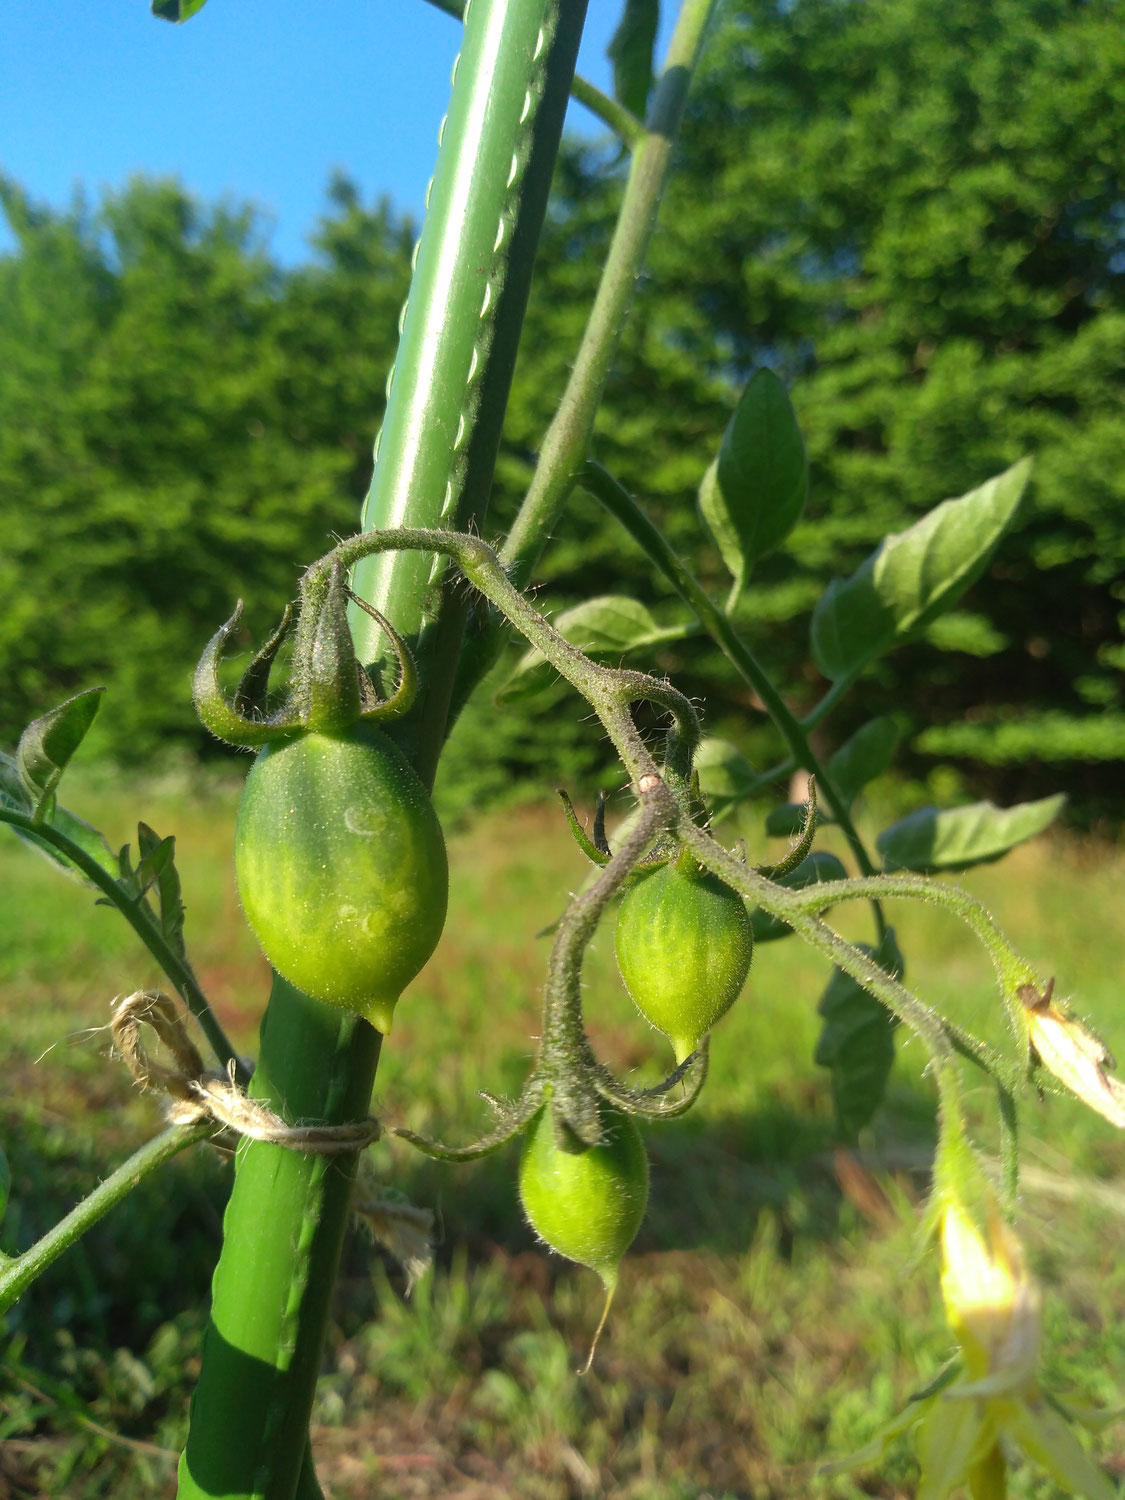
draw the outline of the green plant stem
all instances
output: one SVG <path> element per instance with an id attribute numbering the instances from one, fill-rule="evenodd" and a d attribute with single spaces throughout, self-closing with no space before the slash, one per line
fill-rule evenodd
<path id="1" fill-rule="evenodd" d="M 572 82 L 570 92 L 573 98 L 584 105 L 610 129 L 615 133 L 626 146 L 631 147 L 643 136 L 644 124 L 632 112 L 577 73 Z M 463 21 L 465 7 L 464 0 L 427 0 L 433 7 L 459 21 Z"/>
<path id="2" fill-rule="evenodd" d="M 7 808 L 0 808 L 0 821 L 24 830 L 57 849 L 101 891 L 106 900 L 120 912 L 155 959 L 199 1024 L 222 1068 L 234 1065 L 236 1079 L 243 1088 L 249 1082 L 249 1074 L 220 1025 L 188 964 L 169 944 L 149 916 L 145 907 L 123 890 L 121 884 L 80 846 L 45 822 L 35 822 L 32 817 Z"/>
<path id="3" fill-rule="evenodd" d="M 400 528 L 393 531 L 361 534 L 346 540 L 314 565 L 303 586 L 316 588 L 316 577 L 338 562 L 348 567 L 365 557 L 399 549 L 443 554 L 455 560 L 463 574 L 593 706 L 607 733 L 638 786 L 646 776 L 662 777 L 630 714 L 629 704 L 644 699 L 665 707 L 675 720 L 666 749 L 666 767 L 683 781 L 684 803 L 687 807 L 686 777 L 691 755 L 701 735 L 699 719 L 689 700 L 666 682 L 641 673 L 598 666 L 551 626 L 511 581 L 498 555 L 476 536 L 418 528 Z"/>
<path id="4" fill-rule="evenodd" d="M 813 947 L 879 999 L 924 1042 L 939 1078 L 939 1086 L 959 1089 L 955 1064 L 956 1052 L 940 1015 L 882 969 L 872 958 L 839 935 L 809 909 L 808 891 L 789 891 L 764 880 L 687 818 L 681 816 L 677 830 L 681 839 L 702 863 L 743 895 L 784 920 Z M 816 892 L 829 891 L 838 882 L 818 887 Z M 847 884 L 858 886 L 872 883 L 858 880 Z"/>
<path id="5" fill-rule="evenodd" d="M 813 707 L 799 720 L 802 726 L 807 732 L 821 723 L 835 707 L 855 682 L 858 672 L 852 672 L 836 680 L 831 687 Z"/>
<path id="6" fill-rule="evenodd" d="M 310 1155 L 262 1142 L 244 1141 L 237 1152 L 235 1182 L 224 1220 L 224 1251 L 215 1274 L 211 1314 L 204 1340 L 201 1376 L 192 1400 L 188 1442 L 180 1465 L 179 1500 L 211 1500 L 217 1496 L 293 1500 L 306 1462 L 308 1420 L 322 1354 L 329 1302 L 349 1213 L 358 1155 Z M 250 1092 L 288 1122 L 346 1123 L 367 1112 L 382 1039 L 364 1020 L 312 1000 L 277 976 L 262 1026 L 261 1055 Z"/>
<path id="7" fill-rule="evenodd" d="M 533 480 L 501 554 L 516 586 L 525 586 L 585 462 L 598 407 L 643 264 L 670 169 L 674 141 L 714 0 L 684 0 L 672 37 L 662 75 L 654 91 L 642 139 L 636 145 L 620 211 L 593 306 L 561 404 L 545 436 Z"/>
<path id="8" fill-rule="evenodd" d="M 832 810 L 864 875 L 873 876 L 876 869 L 832 780 L 812 749 L 806 731 L 790 710 L 767 673 L 733 627 L 728 617 L 713 603 L 669 544 L 620 483 L 600 465 L 589 461 L 581 468 L 581 482 L 629 532 L 654 562 L 746 682 L 755 690 L 790 750 L 793 761 L 817 776 L 818 789 Z M 876 897 L 871 900 L 880 939 L 885 931 L 885 921 Z"/>
<path id="9" fill-rule="evenodd" d="M 585 15 L 586 0 L 475 0 L 469 11 L 411 286 L 403 314 L 401 342 L 388 383 L 388 400 L 362 522 L 366 530 L 409 524 L 479 530 L 485 516 L 538 243 Z M 397 735 L 425 783 L 431 783 L 446 730 L 466 611 L 465 598 L 443 586 L 444 564 L 421 553 L 363 559 L 352 574 L 354 591 L 386 616 L 414 648 L 422 688 L 415 708 Z M 368 663 L 381 659 L 385 643 L 370 617 L 353 608 L 350 617 L 358 656 Z"/>
<path id="10" fill-rule="evenodd" d="M 169 1128 L 140 1148 L 37 1241 L 19 1256 L 0 1262 L 0 1313 L 10 1307 L 32 1282 L 147 1176 L 179 1153 L 214 1134 L 217 1127 L 214 1121 L 209 1120 L 192 1126 Z"/>
<path id="11" fill-rule="evenodd" d="M 876 877 L 826 883 L 816 887 L 793 893 L 793 908 L 824 910 L 842 901 L 872 897 L 873 892 L 886 899 L 903 898 L 940 906 L 950 911 L 968 925 L 981 942 L 991 958 L 1014 1034 L 1021 1042 L 1024 1036 L 1023 1009 L 1016 991 L 1023 985 L 1030 984 L 1041 990 L 1043 982 L 1028 962 L 1015 952 L 983 903 L 957 886 L 915 875 L 883 874 Z"/>
<path id="12" fill-rule="evenodd" d="M 473 0 L 466 24 L 388 396 L 363 525 L 479 524 L 486 505 L 534 259 L 585 13 L 585 0 Z M 316 1493 L 306 1434 L 357 1157 L 307 1157 L 260 1142 L 240 1149 L 187 1443 L 180 1469 L 180 1500 L 291 1500 Z M 265 1018 L 254 1092 L 285 1118 L 336 1123 L 367 1114 L 382 1037 L 350 1013 L 319 1005 L 277 977 Z M 404 746 L 426 784 L 431 783 L 444 733 L 467 600 L 448 588 L 432 553 L 356 559 L 352 590 L 387 617 L 414 648 L 422 688 L 405 726 Z M 356 607 L 349 614 L 358 655 L 366 663 L 380 659 L 384 645 L 372 619 Z"/>

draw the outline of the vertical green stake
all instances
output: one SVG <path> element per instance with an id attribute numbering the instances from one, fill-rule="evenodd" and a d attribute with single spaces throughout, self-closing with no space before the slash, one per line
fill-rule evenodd
<path id="1" fill-rule="evenodd" d="M 472 0 L 396 359 L 364 525 L 459 525 L 481 518 L 487 500 L 530 278 L 585 13 L 585 0 Z M 319 1493 L 308 1449 L 308 1422 L 356 1164 L 355 1157 L 319 1159 L 257 1142 L 240 1149 L 187 1443 L 179 1478 L 179 1500 L 313 1500 Z M 252 1092 L 288 1120 L 339 1122 L 362 1117 L 368 1109 L 382 1037 L 363 1021 L 313 1001 L 276 978 L 262 1030 L 262 1050 Z M 357 592 L 387 614 L 405 636 L 417 638 L 436 609 L 432 559 L 405 552 L 363 563 L 352 582 Z M 444 734 L 449 683 L 457 653 L 456 620 L 435 649 L 420 651 L 425 697 L 412 748 L 420 771 L 429 781 Z M 362 616 L 352 623 L 360 656 L 371 661 L 381 649 Z"/>

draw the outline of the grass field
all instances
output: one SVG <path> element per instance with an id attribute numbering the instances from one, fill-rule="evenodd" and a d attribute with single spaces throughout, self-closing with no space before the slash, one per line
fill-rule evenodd
<path id="1" fill-rule="evenodd" d="M 903 1036 L 888 1101 L 855 1150 L 840 1148 L 824 1075 L 811 1061 L 826 965 L 790 940 L 761 947 L 744 997 L 714 1036 L 712 1075 L 699 1106 L 684 1120 L 649 1129 L 653 1198 L 590 1378 L 574 1375 L 600 1310 L 597 1280 L 536 1248 L 516 1206 L 514 1147 L 471 1167 L 441 1167 L 394 1143 L 371 1152 L 378 1179 L 440 1213 L 437 1268 L 405 1301 L 401 1274 L 357 1235 L 348 1248 L 313 1436 L 326 1494 L 341 1497 L 621 1496 L 636 1500 L 913 1494 L 917 1471 L 903 1449 L 880 1472 L 817 1478 L 817 1463 L 858 1447 L 948 1356 L 932 1257 L 912 1263 L 932 1135 L 933 1100 L 919 1048 Z M 6 1322 L 0 1394 L 0 1496 L 171 1496 L 227 1183 L 226 1168 L 201 1152 L 149 1180 L 19 1303 Z M 104 1030 L 111 999 L 159 977 L 119 918 L 5 835 L 0 841 L 0 1033 L 5 1057 L 0 1132 L 14 1178 L 3 1248 L 25 1245 L 158 1125 L 154 1104 L 132 1091 Z M 439 953 L 402 1002 L 377 1085 L 376 1109 L 387 1120 L 452 1139 L 469 1138 L 485 1118 L 476 1090 L 516 1091 L 532 1054 L 546 942 L 536 937 L 585 873 L 555 808 L 527 808 L 484 821 L 451 839 L 452 911 Z M 1125 1137 L 1069 1099 L 1026 1102 L 1022 1229 L 1047 1292 L 1046 1376 L 1083 1405 L 1114 1405 L 1125 1376 Z M 1124 1052 L 1120 904 L 1125 854 L 1049 839 L 962 879 L 989 902 L 1017 946 Z M 138 788 L 74 777 L 67 802 L 123 843 L 129 809 L 177 840 L 197 976 L 241 1046 L 252 1051 L 267 973 L 237 909 L 229 861 L 233 787 L 190 777 Z M 928 908 L 897 908 L 894 915 L 912 986 L 985 1036 L 1001 1036 L 986 958 L 949 918 Z M 662 1041 L 636 1017 L 616 978 L 608 932 L 587 966 L 586 1013 L 599 1053 L 622 1074 L 655 1080 L 669 1060 Z M 1101 1434 L 1097 1452 L 1110 1473 L 1125 1476 L 1125 1422 Z M 1029 1472 L 1012 1491 L 1029 1498 L 1058 1492 Z M 838 914 L 847 935 L 869 937 L 864 911 Z M 989 1091 L 970 1096 L 982 1122 L 992 1117 Z"/>

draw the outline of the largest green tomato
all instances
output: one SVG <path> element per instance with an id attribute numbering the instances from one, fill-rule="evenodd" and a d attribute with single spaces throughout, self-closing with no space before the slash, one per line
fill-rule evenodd
<path id="1" fill-rule="evenodd" d="M 355 1011 L 386 1034 L 399 996 L 432 954 L 445 922 L 449 872 L 442 832 L 424 786 L 397 747 L 378 729 L 362 723 L 337 734 L 311 732 L 261 750 L 249 774 L 238 811 L 235 846 L 236 881 L 245 915 L 269 962 L 285 979 L 314 998 Z"/>

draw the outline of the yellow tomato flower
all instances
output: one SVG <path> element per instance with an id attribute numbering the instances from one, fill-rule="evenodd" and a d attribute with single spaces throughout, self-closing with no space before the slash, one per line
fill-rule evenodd
<path id="1" fill-rule="evenodd" d="M 866 1465 L 880 1458 L 894 1438 L 912 1429 L 922 1475 L 915 1500 L 942 1500 L 966 1489 L 974 1500 L 1006 1500 L 1008 1454 L 1021 1451 L 1067 1492 L 1097 1500 L 1117 1500 L 1115 1488 L 1090 1459 L 1072 1431 L 1060 1405 L 1041 1393 L 1037 1375 L 1041 1330 L 1041 1297 L 1028 1270 L 1020 1243 L 994 1208 L 990 1209 L 987 1236 L 983 1237 L 962 1203 L 948 1200 L 941 1218 L 942 1290 L 949 1325 L 960 1346 L 960 1363 L 949 1368 L 898 1417 L 892 1420 L 861 1453 L 828 1469 Z"/>

